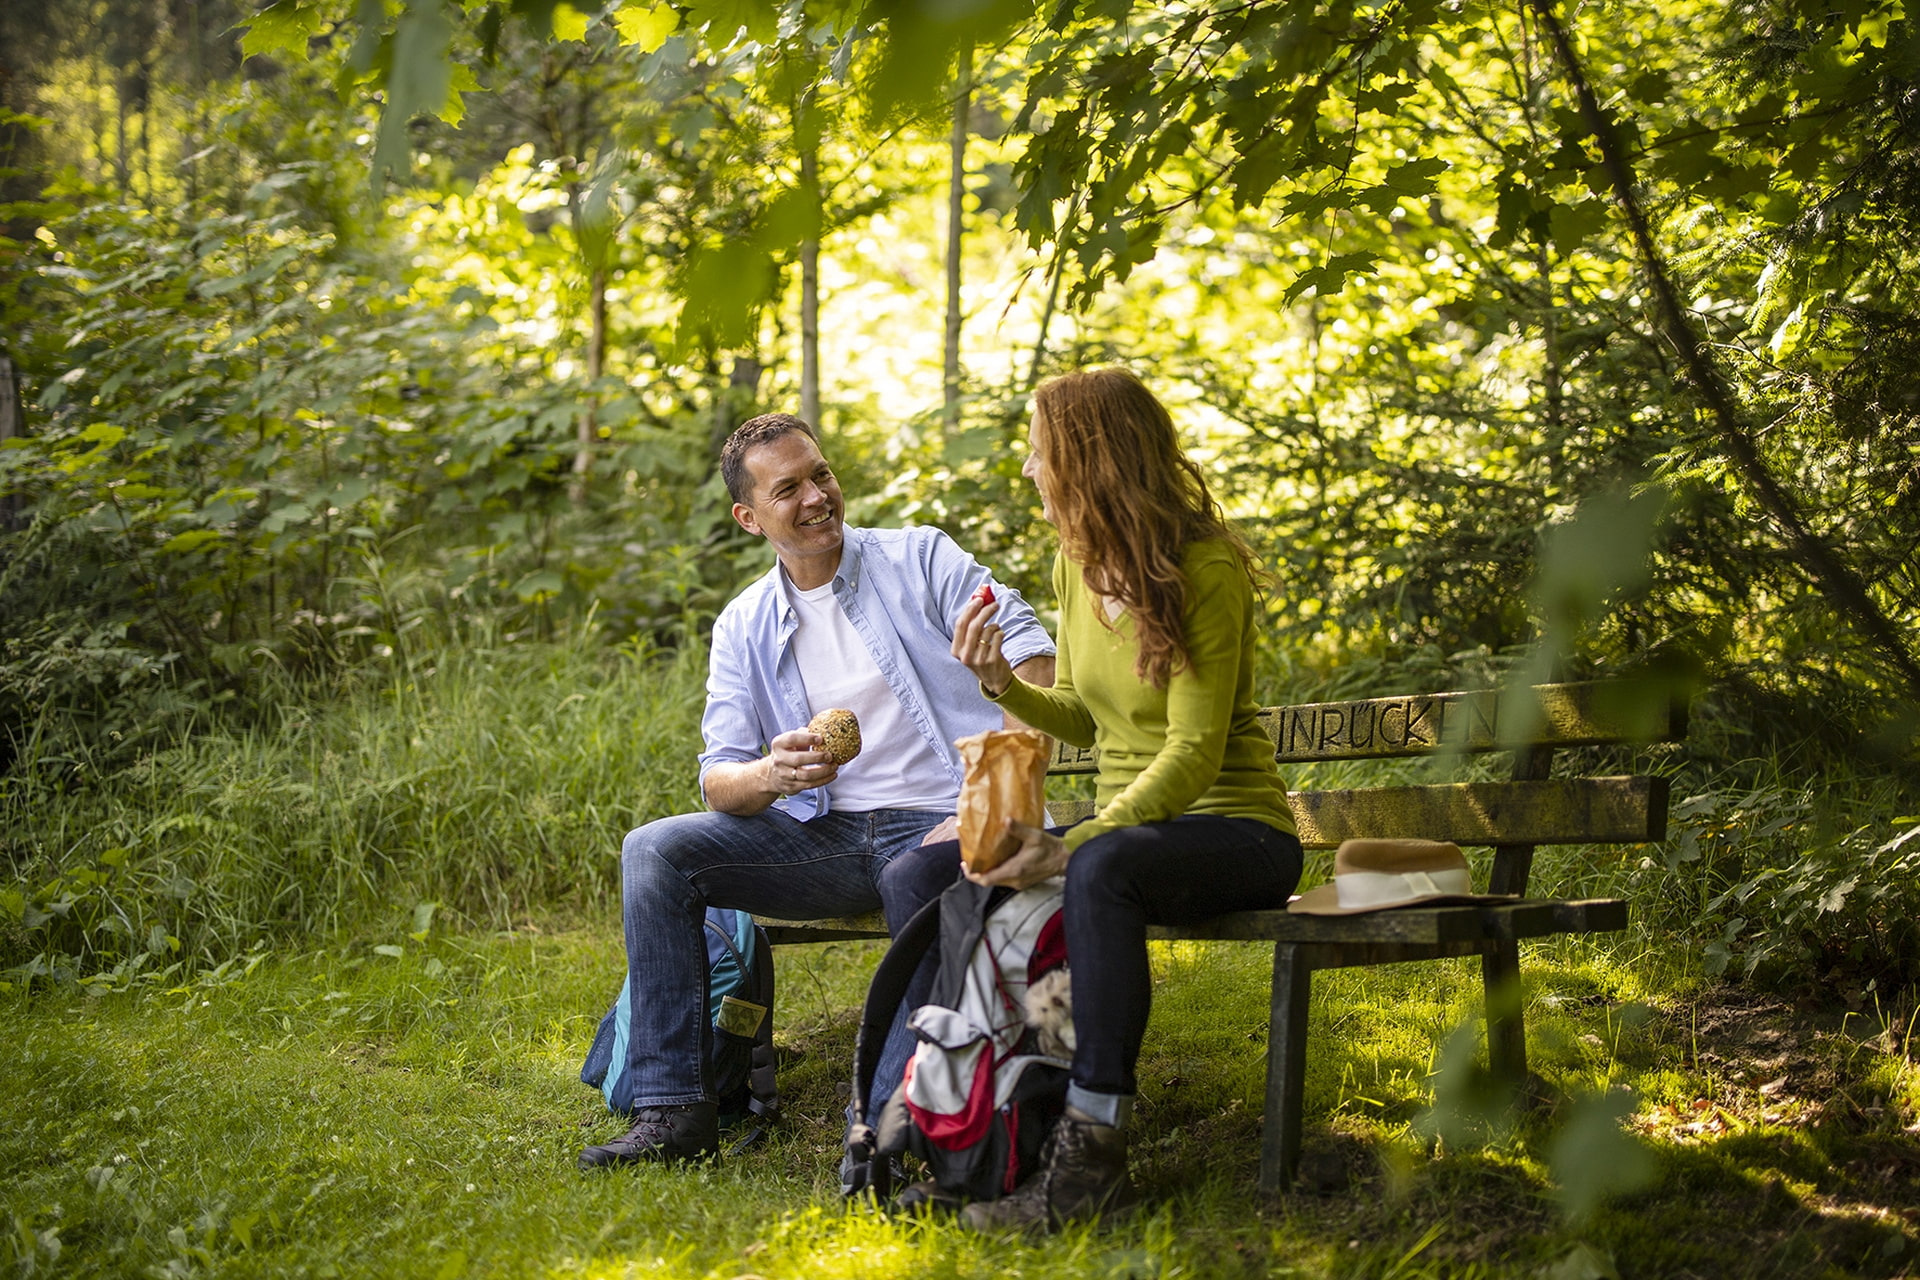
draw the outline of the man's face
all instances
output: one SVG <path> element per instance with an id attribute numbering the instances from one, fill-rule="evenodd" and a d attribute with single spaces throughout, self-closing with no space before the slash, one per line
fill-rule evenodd
<path id="1" fill-rule="evenodd" d="M 732 507 L 734 518 L 749 532 L 767 538 L 791 576 L 813 579 L 818 575 L 798 573 L 800 565 L 826 563 L 828 580 L 837 564 L 843 536 L 844 504 L 838 481 L 813 439 L 795 430 L 748 451 L 742 459 L 751 482 L 750 501 Z"/>

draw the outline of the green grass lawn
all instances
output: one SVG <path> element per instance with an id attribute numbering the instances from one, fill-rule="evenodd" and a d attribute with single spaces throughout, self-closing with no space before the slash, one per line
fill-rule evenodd
<path id="1" fill-rule="evenodd" d="M 575 1073 L 621 972 L 616 926 L 608 921 L 418 939 L 355 936 L 325 950 L 278 951 L 172 990 L 3 997 L 0 1259 L 17 1275 L 866 1277 L 871 1276 L 1653 1276 L 1906 1275 L 1920 1264 L 1920 1084 L 1905 1026 L 1809 1013 L 1730 990 L 1690 993 L 1649 962 L 1588 941 L 1547 944 L 1529 953 L 1532 1063 L 1557 1101 L 1489 1140 L 1422 1139 L 1437 1053 L 1473 1009 L 1478 966 L 1452 962 L 1320 975 L 1317 981 L 1308 1108 L 1310 1190 L 1268 1199 L 1255 1190 L 1269 956 L 1257 945 L 1181 944 L 1158 948 L 1159 994 L 1145 1057 L 1132 1160 L 1146 1205 L 1116 1225 L 1028 1242 L 978 1238 L 949 1222 L 896 1218 L 839 1201 L 835 1171 L 855 1015 L 876 944 L 780 948 L 777 1015 L 786 1118 L 765 1142 L 705 1168 L 578 1172 L 577 1150 L 620 1129 Z M 1553 1175 L 1576 1187 L 1617 1184 L 1642 1157 L 1649 1181 L 1574 1222 Z M 1626 1088 L 1630 1144 L 1607 1125 L 1578 1137 L 1587 1094 Z M 1470 1099 L 1472 1081 L 1456 1071 L 1441 1087 Z"/>
<path id="2" fill-rule="evenodd" d="M 1130 1154 L 1145 1206 L 1121 1223 L 1032 1242 L 976 1239 L 950 1222 L 901 1219 L 839 1201 L 836 1172 L 855 1020 L 877 944 L 780 948 L 776 1018 L 785 1119 L 767 1141 L 706 1168 L 578 1172 L 577 1150 L 620 1131 L 576 1069 L 622 975 L 613 874 L 618 831 L 694 804 L 690 759 L 705 673 L 696 656 L 551 647 L 465 652 L 316 701 L 289 696 L 275 720 L 192 737 L 82 788 L 20 769 L 0 781 L 0 956 L 0 1266 L 15 1275 L 446 1276 L 1360 1276 L 1686 1277 L 1914 1274 L 1920 1261 L 1920 1096 L 1911 1002 L 1884 1010 L 1855 982 L 1810 1010 L 1737 986 L 1701 988 L 1693 974 L 1708 876 L 1671 877 L 1571 851 L 1543 856 L 1535 889 L 1630 896 L 1638 923 L 1627 935 L 1550 941 L 1527 950 L 1530 1058 L 1547 1102 L 1514 1123 L 1473 1067 L 1479 968 L 1469 961 L 1333 972 L 1316 978 L 1302 1191 L 1275 1199 L 1255 1191 L 1271 955 L 1258 945 L 1180 943 L 1155 949 L 1160 979 Z"/>

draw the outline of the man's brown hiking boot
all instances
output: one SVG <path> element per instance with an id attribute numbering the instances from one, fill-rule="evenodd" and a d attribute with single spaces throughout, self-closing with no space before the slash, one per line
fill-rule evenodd
<path id="1" fill-rule="evenodd" d="M 1087 1220 L 1130 1206 L 1136 1196 L 1127 1174 L 1125 1131 L 1097 1123 L 1074 1107 L 1068 1107 L 1050 1134 L 1042 1154 L 1042 1169 L 1010 1195 L 999 1200 L 969 1204 L 963 1211 L 964 1221 L 975 1230 L 989 1232 L 1006 1230 L 1049 1231 L 1069 1222 Z"/>
<path id="2" fill-rule="evenodd" d="M 609 1143 L 585 1148 L 579 1158 L 579 1167 L 584 1170 L 648 1161 L 669 1163 L 710 1158 L 718 1152 L 718 1122 L 716 1105 L 710 1102 L 687 1105 L 643 1108 L 634 1113 L 634 1123 L 628 1132 Z"/>

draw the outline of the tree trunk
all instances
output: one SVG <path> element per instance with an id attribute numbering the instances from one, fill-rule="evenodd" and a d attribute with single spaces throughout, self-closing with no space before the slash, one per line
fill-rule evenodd
<path id="1" fill-rule="evenodd" d="M 14 365 L 10 357 L 0 354 L 0 448 L 8 440 L 25 435 L 25 426 Z M 16 527 L 19 510 L 19 498 L 12 494 L 0 494 L 0 533 L 11 532 Z"/>
<path id="2" fill-rule="evenodd" d="M 817 430 L 821 429 L 820 415 L 819 358 L 819 238 L 817 234 L 804 239 L 800 247 L 801 287 L 801 370 L 800 417 Z M 820 205 L 817 144 L 806 144 L 801 155 L 801 182 L 803 191 L 817 211 Z"/>
<path id="3" fill-rule="evenodd" d="M 755 355 L 741 354 L 734 357 L 726 386 L 715 396 L 713 425 L 709 452 L 716 464 L 721 446 L 734 429 L 751 416 L 757 406 L 758 386 L 764 371 L 764 365 Z"/>
<path id="4" fill-rule="evenodd" d="M 1057 310 L 1058 300 L 1065 274 L 1065 264 L 1063 259 L 1056 262 L 1049 285 L 1025 387 L 1031 391 L 1037 384 L 1044 366 L 1050 325 Z"/>
<path id="5" fill-rule="evenodd" d="M 947 236 L 947 304 L 943 368 L 943 421 L 950 432 L 959 426 L 961 379 L 960 342 L 962 323 L 961 300 L 961 256 L 965 187 L 965 163 L 971 101 L 973 49 L 968 43 L 959 50 L 957 92 L 953 109 L 950 149 L 951 154 Z"/>
<path id="6" fill-rule="evenodd" d="M 125 80 L 123 76 L 116 79 L 114 85 L 115 107 L 115 153 L 113 164 L 117 187 L 123 201 L 128 198 L 130 190 L 130 176 L 128 163 L 127 96 Z"/>
<path id="7" fill-rule="evenodd" d="M 1637 194 L 1635 174 L 1585 74 L 1584 68 L 1554 11 L 1553 0 L 1529 0 L 1552 41 L 1586 124 L 1596 139 L 1618 203 L 1627 221 L 1655 300 L 1662 331 L 1677 350 L 1715 424 L 1723 452 L 1755 500 L 1767 512 L 1809 578 L 1842 617 L 1851 619 L 1908 683 L 1910 695 L 1920 700 L 1920 661 L 1857 574 L 1808 525 L 1791 497 L 1769 468 L 1735 404 L 1733 394 L 1684 310 Z"/>
<path id="8" fill-rule="evenodd" d="M 585 408 L 578 425 L 577 448 L 572 467 L 573 477 L 570 486 L 570 498 L 576 506 L 584 503 L 598 429 L 597 418 L 597 384 L 603 372 L 607 340 L 607 268 L 603 262 L 591 269 L 589 307 L 590 330 L 585 355 L 586 374 L 589 387 Z"/>

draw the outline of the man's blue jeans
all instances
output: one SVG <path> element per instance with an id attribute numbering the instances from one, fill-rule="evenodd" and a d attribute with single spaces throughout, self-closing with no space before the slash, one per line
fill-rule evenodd
<path id="1" fill-rule="evenodd" d="M 622 853 L 623 917 L 634 1023 L 627 1050 L 636 1107 L 682 1105 L 713 1100 L 708 1063 L 711 1034 L 703 913 L 708 905 L 794 919 L 850 915 L 885 908 L 890 929 L 905 923 L 881 889 L 881 871 L 898 855 L 913 848 L 948 814 L 907 810 L 829 813 L 803 823 L 774 808 L 746 817 L 717 813 L 688 814 L 657 820 L 627 834 Z"/>

